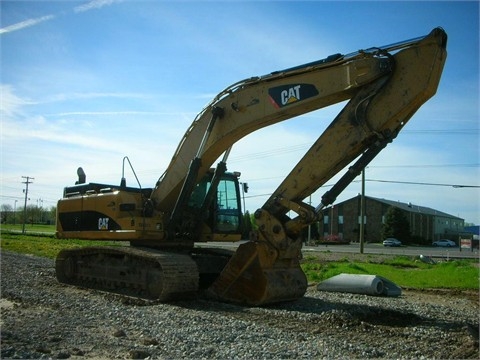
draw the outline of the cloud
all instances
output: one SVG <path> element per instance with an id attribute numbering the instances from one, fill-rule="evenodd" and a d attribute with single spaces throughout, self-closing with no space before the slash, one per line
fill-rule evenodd
<path id="1" fill-rule="evenodd" d="M 78 92 L 74 93 L 63 93 L 50 96 L 42 99 L 38 102 L 45 103 L 63 102 L 75 100 L 94 99 L 101 99 L 105 98 L 116 99 L 150 99 L 156 96 L 151 94 L 135 93 L 116 93 L 108 92 L 104 93 L 96 92 L 85 92 L 83 93 Z"/>
<path id="2" fill-rule="evenodd" d="M 178 113 L 174 113 L 150 111 L 139 111 L 133 110 L 131 111 L 77 111 L 67 112 L 52 114 L 46 114 L 46 116 L 56 117 L 79 116 L 113 116 L 134 115 L 150 116 L 171 115 L 178 115 Z"/>
<path id="3" fill-rule="evenodd" d="M 22 112 L 21 110 L 23 106 L 35 104 L 34 102 L 24 99 L 15 95 L 13 91 L 11 86 L 9 85 L 0 84 L 0 95 L 1 93 L 0 102 L 0 113 L 2 117 L 6 116 L 10 117 L 21 114 Z"/>
<path id="4" fill-rule="evenodd" d="M 67 130 L 75 126 L 71 122 L 67 122 L 63 119 L 59 121 L 49 121 L 42 115 L 35 115 L 29 114 L 25 106 L 36 105 L 39 103 L 17 96 L 11 85 L 0 84 L 0 113 L 2 120 L 2 130 L 1 137 L 4 151 L 8 149 L 8 145 L 16 142 L 20 139 L 25 142 L 37 140 L 46 141 L 61 144 L 65 144 L 106 150 L 112 148 L 112 144 L 103 140 L 89 133 L 72 132 Z M 83 122 L 81 126 L 86 127 L 87 123 Z"/>
<path id="5" fill-rule="evenodd" d="M 2 28 L 0 28 L 0 35 L 6 33 L 19 30 L 36 25 L 43 22 L 54 19 L 57 16 L 53 15 L 48 15 L 37 18 L 30 19 Z"/>
<path id="6" fill-rule="evenodd" d="M 33 116 L 21 121 L 12 121 L 8 119 L 3 119 L 2 134 L 2 140 L 6 146 L 4 150 L 8 149 L 8 145 L 16 142 L 20 139 L 26 143 L 32 143 L 37 140 L 45 142 L 92 149 L 99 151 L 109 151 L 116 148 L 118 144 L 116 142 L 107 140 L 100 134 L 96 135 L 91 131 L 92 126 L 87 122 L 82 122 L 80 125 L 76 122 L 59 121 L 55 122 L 49 121 L 42 116 Z M 70 128 L 81 127 L 85 131 L 69 131 Z"/>

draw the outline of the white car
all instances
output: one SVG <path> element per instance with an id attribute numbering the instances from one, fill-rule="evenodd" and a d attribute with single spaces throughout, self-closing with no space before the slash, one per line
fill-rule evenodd
<path id="1" fill-rule="evenodd" d="M 399 239 L 392 238 L 388 238 L 383 241 L 383 245 L 385 246 L 398 247 L 402 245 L 401 241 L 397 240 Z"/>
<path id="2" fill-rule="evenodd" d="M 432 245 L 438 247 L 436 246 L 445 247 L 455 247 L 456 245 L 457 244 L 453 241 L 446 239 L 441 239 L 437 241 L 434 241 L 432 244 Z"/>

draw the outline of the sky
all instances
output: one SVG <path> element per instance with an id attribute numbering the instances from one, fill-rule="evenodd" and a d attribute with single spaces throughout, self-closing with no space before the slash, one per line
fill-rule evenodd
<path id="1" fill-rule="evenodd" d="M 468 223 L 480 224 L 479 117 L 479 1 L 407 1 L 152 1 L 133 0 L 53 1 L 4 1 L 0 1 L 1 85 L 1 193 L 0 204 L 23 207 L 25 178 L 29 177 L 28 205 L 55 206 L 65 186 L 75 184 L 77 167 L 82 166 L 90 182 L 119 184 L 122 174 L 122 159 L 127 155 L 143 188 L 153 187 L 166 168 L 181 138 L 195 117 L 216 94 L 237 81 L 321 59 L 336 53 L 347 54 L 361 49 L 386 45 L 428 34 L 435 27 L 441 26 L 448 34 L 448 57 L 437 94 L 418 111 L 396 139 L 365 170 L 365 195 L 429 207 L 464 219 Z M 235 144 L 229 157 L 228 170 L 242 172 L 240 181 L 248 183 L 249 190 L 245 197 L 246 209 L 252 212 L 261 206 L 345 104 L 341 103 L 256 131 Z M 359 177 L 336 200 L 340 203 L 361 192 Z M 317 206 L 324 192 L 336 181 L 337 176 L 306 200 Z M 127 185 L 136 186 L 135 176 L 126 169 Z"/>

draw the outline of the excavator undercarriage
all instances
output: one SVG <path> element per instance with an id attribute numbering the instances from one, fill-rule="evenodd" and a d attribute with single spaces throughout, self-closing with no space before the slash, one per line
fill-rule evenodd
<path id="1" fill-rule="evenodd" d="M 112 292 L 154 300 L 167 301 L 191 297 L 197 293 L 199 285 L 199 275 L 196 262 L 187 254 L 160 251 L 153 249 L 144 249 L 132 247 L 120 246 L 118 247 L 89 247 L 78 249 L 65 249 L 58 254 L 55 265 L 58 280 L 64 283 L 84 287 L 110 291 Z"/>
<path id="2" fill-rule="evenodd" d="M 167 169 L 153 189 L 135 189 L 126 187 L 123 177 L 120 185 L 85 184 L 85 173 L 79 169 L 78 185 L 66 188 L 57 208 L 57 237 L 61 239 L 116 240 L 130 242 L 130 246 L 92 247 L 62 250 L 56 260 L 57 279 L 63 283 L 163 301 L 190 298 L 201 293 L 216 300 L 256 306 L 297 299 L 303 296 L 307 287 L 307 280 L 300 266 L 303 228 L 321 219 L 321 210 L 334 202 L 336 198 L 355 178 L 397 135 L 417 110 L 436 92 L 446 58 L 447 34 L 437 27 L 429 35 L 382 47 L 363 50 L 351 54 L 330 56 L 326 59 L 238 82 L 217 95 L 196 118 L 182 139 Z M 226 162 L 233 144 L 253 131 L 347 99 L 348 103 L 255 215 L 257 229 L 252 240 L 241 243 L 235 252 L 198 245 L 212 242 L 234 242 L 240 240 L 242 217 L 238 173 L 226 173 Z M 343 176 L 322 198 L 321 204 L 314 208 L 303 200 L 352 163 Z M 211 166 L 223 153 L 223 158 L 213 171 Z M 298 214 L 293 218 L 289 218 L 290 211 Z"/>
<path id="3" fill-rule="evenodd" d="M 57 256 L 55 265 L 58 280 L 63 283 L 86 288 L 96 289 L 149 300 L 168 301 L 191 299 L 201 294 L 209 298 L 221 301 L 253 305 L 298 299 L 305 293 L 307 286 L 306 278 L 299 264 L 299 260 L 286 259 L 282 261 L 272 261 L 271 251 L 266 243 L 247 242 L 241 245 L 235 254 L 209 249 L 209 254 L 201 251 L 187 254 L 122 246 L 116 247 L 88 247 L 80 249 L 63 249 Z"/>

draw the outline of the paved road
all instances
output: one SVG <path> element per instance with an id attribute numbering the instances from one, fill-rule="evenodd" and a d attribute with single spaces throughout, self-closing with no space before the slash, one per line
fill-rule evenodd
<path id="1" fill-rule="evenodd" d="M 452 248 L 432 247 L 403 246 L 399 247 L 385 247 L 381 244 L 378 243 L 364 244 L 364 254 L 388 254 L 414 256 L 421 256 L 419 255 L 429 256 L 433 258 L 442 258 L 446 259 L 455 258 L 463 258 L 480 259 L 480 255 L 478 250 L 471 251 L 457 247 Z M 330 245 L 304 246 L 302 251 L 314 251 L 319 252 L 326 251 L 346 253 L 360 253 L 360 245 L 357 243 L 353 243 L 348 245 Z M 199 246 L 206 247 L 212 246 L 233 249 L 245 241 L 234 243 L 200 243 Z"/>
<path id="2" fill-rule="evenodd" d="M 471 251 L 467 249 L 461 249 L 458 247 L 451 248 L 433 247 L 420 247 L 412 246 L 390 247 L 385 247 L 381 244 L 373 243 L 364 245 L 364 254 L 392 254 L 412 256 L 417 256 L 422 255 L 437 258 L 475 258 L 479 259 L 479 251 L 477 250 Z M 303 247 L 304 251 L 327 251 L 347 253 L 360 253 L 360 245 L 357 243 L 353 243 L 349 245 L 329 245 L 307 246 Z"/>

